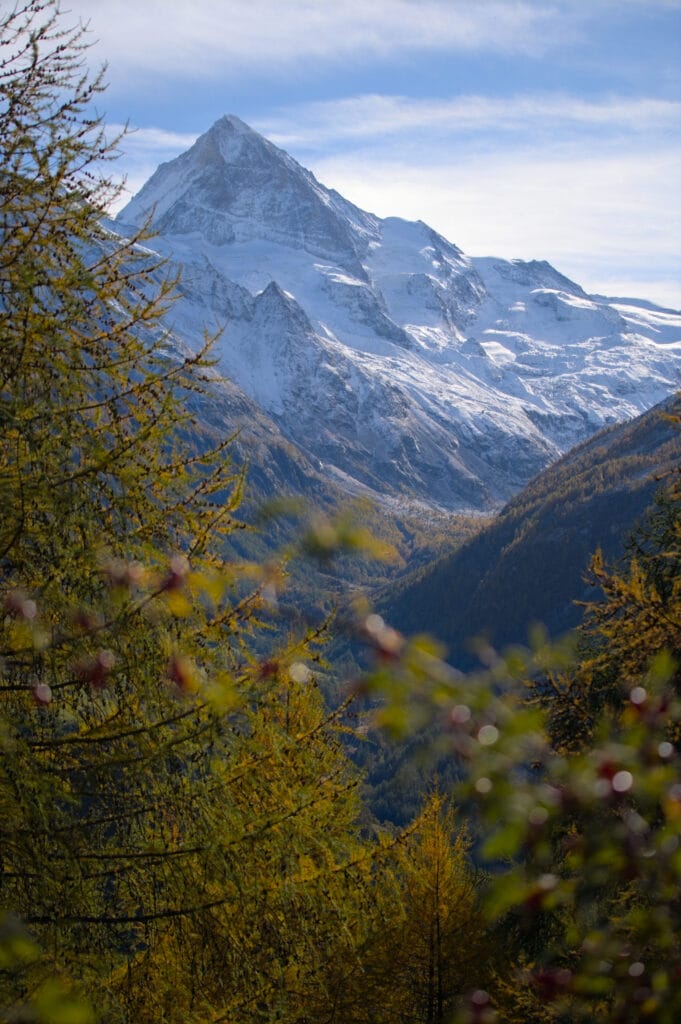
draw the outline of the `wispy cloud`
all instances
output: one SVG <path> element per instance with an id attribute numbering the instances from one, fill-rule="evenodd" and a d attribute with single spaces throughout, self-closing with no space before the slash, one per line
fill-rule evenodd
<path id="1" fill-rule="evenodd" d="M 546 258 L 590 290 L 603 290 L 603 283 L 616 277 L 619 289 L 629 279 L 634 287 L 643 280 L 649 281 L 643 296 L 681 307 L 681 258 L 678 247 L 681 224 L 678 200 L 678 182 L 681 178 L 681 145 L 627 153 L 604 146 L 589 154 L 572 144 L 501 151 L 482 160 L 478 155 L 452 152 L 450 162 L 413 162 L 357 153 L 319 160 L 311 166 L 317 176 L 357 204 L 381 216 L 398 215 L 410 219 L 422 219 L 472 255 L 496 255 L 509 258 Z"/>
<path id="2" fill-rule="evenodd" d="M 101 42 L 101 51 L 117 72 L 123 68 L 168 73 L 176 77 L 225 75 L 245 68 L 297 61 L 303 58 L 326 60 L 348 60 L 419 50 L 481 52 L 540 53 L 576 35 L 579 18 L 559 3 L 538 3 L 534 0 L 475 0 L 370 0 L 336 0 L 332 3 L 301 0 L 204 0 L 199 4 L 150 0 L 133 5 L 126 0 L 69 0 L 72 15 L 90 22 L 94 34 Z"/>
<path id="3" fill-rule="evenodd" d="M 452 98 L 422 99 L 374 94 L 303 104 L 257 123 L 259 128 L 280 146 L 295 145 L 308 147 L 346 140 L 358 140 L 407 132 L 429 133 L 433 131 L 461 132 L 486 130 L 509 131 L 547 127 L 555 134 L 571 128 L 605 128 L 610 131 L 624 128 L 627 132 L 649 131 L 681 124 L 681 102 L 660 99 L 609 97 L 598 100 L 587 100 L 564 94 L 540 94 L 499 97 L 471 95 Z"/>
<path id="4" fill-rule="evenodd" d="M 110 137 L 122 136 L 121 145 L 128 154 L 157 153 L 165 152 L 176 155 L 191 146 L 198 137 L 198 133 L 175 132 L 153 127 L 137 127 L 133 125 L 128 125 L 109 123 L 106 128 Z"/>

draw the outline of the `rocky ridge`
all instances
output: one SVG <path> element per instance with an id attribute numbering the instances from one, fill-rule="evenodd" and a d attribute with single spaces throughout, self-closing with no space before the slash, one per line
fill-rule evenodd
<path id="1" fill-rule="evenodd" d="M 674 391 L 681 368 L 681 314 L 639 300 L 593 297 L 545 262 L 471 258 L 424 223 L 377 217 L 358 209 L 237 118 L 221 118 L 185 154 L 161 166 L 117 218 L 117 230 L 133 229 L 150 217 L 157 235 L 153 245 L 181 270 L 180 297 L 168 323 L 174 336 L 198 346 L 205 329 L 222 331 L 215 349 L 221 372 L 257 406 L 261 420 L 296 449 L 318 477 L 345 491 L 454 511 L 478 511 L 498 507 L 546 465 L 604 425 L 637 415 Z M 226 420 L 237 406 L 225 391 L 223 409 Z"/>

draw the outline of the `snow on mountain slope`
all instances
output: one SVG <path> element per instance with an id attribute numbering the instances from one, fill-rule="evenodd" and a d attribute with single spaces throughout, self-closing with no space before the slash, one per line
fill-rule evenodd
<path id="1" fill-rule="evenodd" d="M 221 368 L 319 470 L 346 488 L 408 498 L 449 509 L 484 509 L 505 500 L 547 463 L 604 424 L 638 414 L 675 390 L 681 366 L 681 315 L 643 302 L 590 296 L 546 263 L 471 258 L 426 225 L 393 218 L 382 220 L 353 206 L 236 117 L 224 117 L 179 158 L 161 166 L 117 218 L 123 230 L 152 216 L 158 249 L 182 269 L 181 298 L 172 314 L 171 330 L 190 344 L 198 344 L 205 328 L 223 330 L 217 348 Z"/>

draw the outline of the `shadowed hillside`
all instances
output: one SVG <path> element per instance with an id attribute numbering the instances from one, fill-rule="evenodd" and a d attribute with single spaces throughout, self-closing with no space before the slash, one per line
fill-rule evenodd
<path id="1" fill-rule="evenodd" d="M 615 558 L 660 485 L 660 477 L 677 466 L 681 447 L 678 431 L 665 415 L 680 404 L 676 398 L 625 424 L 606 429 L 573 450 L 540 475 L 506 506 L 497 520 L 452 555 L 416 572 L 397 589 L 385 594 L 379 606 L 390 622 L 405 632 L 427 631 L 446 643 L 452 663 L 466 667 L 476 661 L 470 638 L 485 636 L 498 647 L 527 640 L 528 627 L 539 621 L 556 637 L 577 624 L 581 612 L 574 602 L 594 596 L 586 577 L 591 553 L 600 546 L 606 558 Z"/>

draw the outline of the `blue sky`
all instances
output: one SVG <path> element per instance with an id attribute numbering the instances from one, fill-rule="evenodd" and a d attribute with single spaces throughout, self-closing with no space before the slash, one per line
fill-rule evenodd
<path id="1" fill-rule="evenodd" d="M 71 17 L 89 21 L 95 43 L 90 61 L 108 60 L 108 89 L 100 104 L 108 123 L 133 125 L 120 166 L 134 192 L 159 163 L 178 154 L 224 113 L 235 113 L 310 168 L 322 182 L 373 213 L 423 219 L 470 254 L 547 259 L 591 291 L 641 296 L 681 308 L 681 0 L 192 0 L 64 0 Z"/>

